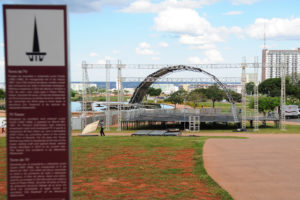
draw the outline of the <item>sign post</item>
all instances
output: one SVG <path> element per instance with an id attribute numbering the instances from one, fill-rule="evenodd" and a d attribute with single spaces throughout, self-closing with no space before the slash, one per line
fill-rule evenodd
<path id="1" fill-rule="evenodd" d="M 7 130 L 7 196 L 9 200 L 31 199 L 56 200 L 71 200 L 71 174 L 70 127 L 70 111 L 68 60 L 67 17 L 66 6 L 28 5 L 3 5 L 4 25 L 5 55 L 6 96 Z"/>

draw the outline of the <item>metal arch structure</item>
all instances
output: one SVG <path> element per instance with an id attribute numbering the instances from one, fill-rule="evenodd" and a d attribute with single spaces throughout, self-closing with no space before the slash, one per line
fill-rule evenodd
<path id="1" fill-rule="evenodd" d="M 220 81 L 219 81 L 217 77 L 201 69 L 202 68 L 193 67 L 185 65 L 177 65 L 173 66 L 162 68 L 146 77 L 144 81 L 140 83 L 138 87 L 135 90 L 129 102 L 130 104 L 138 103 L 142 102 L 143 99 L 146 94 L 149 87 L 157 80 L 161 77 L 167 74 L 177 71 L 190 71 L 199 72 L 205 74 L 209 76 L 223 89 L 226 94 L 228 98 L 228 99 L 232 105 L 232 112 L 234 119 L 234 120 L 237 124 L 239 121 L 237 117 L 236 109 L 235 104 L 231 95 L 229 91 L 224 84 Z"/>

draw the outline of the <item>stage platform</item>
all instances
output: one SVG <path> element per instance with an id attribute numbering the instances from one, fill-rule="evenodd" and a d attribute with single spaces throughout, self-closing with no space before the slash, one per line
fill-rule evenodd
<path id="1" fill-rule="evenodd" d="M 179 132 L 169 132 L 166 130 L 140 130 L 136 132 L 131 135 L 132 136 L 179 136 L 182 134 L 178 131 Z"/>
<path id="2" fill-rule="evenodd" d="M 157 122 L 189 122 L 189 116 L 200 116 L 200 122 L 226 122 L 231 123 L 229 122 L 234 122 L 234 119 L 232 114 L 214 114 L 216 115 L 210 114 L 211 115 L 203 114 L 193 115 L 181 113 L 169 113 L 171 114 L 165 113 L 150 113 L 144 112 L 146 113 L 143 113 L 138 116 L 134 117 L 129 120 L 125 120 L 123 121 L 140 122 L 148 121 Z M 261 121 L 279 121 L 279 118 L 275 117 L 259 117 L 258 120 Z M 254 117 L 247 117 L 247 121 L 251 121 L 254 120 Z M 241 121 L 241 117 L 239 115 L 238 120 Z"/>

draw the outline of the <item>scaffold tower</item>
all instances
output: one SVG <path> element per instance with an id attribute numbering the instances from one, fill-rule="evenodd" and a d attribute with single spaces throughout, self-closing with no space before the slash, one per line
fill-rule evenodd
<path id="1" fill-rule="evenodd" d="M 200 130 L 200 115 L 198 116 L 189 116 L 189 130 L 192 131 L 199 132 Z"/>
<path id="2" fill-rule="evenodd" d="M 255 57 L 254 59 L 254 63 L 256 64 L 254 68 L 254 72 L 256 79 L 255 77 L 254 92 L 253 100 L 254 104 L 254 131 L 258 131 L 259 129 L 259 110 L 258 105 L 259 107 L 258 100 L 258 71 L 259 65 L 258 61 L 258 57 Z"/>
<path id="3" fill-rule="evenodd" d="M 242 67 L 242 74 L 241 78 L 242 86 L 242 106 L 241 111 L 242 111 L 241 115 L 242 113 L 241 119 L 242 117 L 241 126 L 242 130 L 246 130 L 246 126 L 247 118 L 246 120 L 247 115 L 246 106 L 246 60 L 247 59 L 243 58 L 244 62 L 243 60 Z"/>
<path id="4" fill-rule="evenodd" d="M 86 116 L 87 106 L 87 102 L 86 87 L 87 89 L 86 83 L 87 73 L 86 62 L 84 61 L 82 61 L 82 92 L 81 90 L 82 94 L 81 111 L 81 130 L 83 130 L 86 125 Z"/>
<path id="5" fill-rule="evenodd" d="M 110 107 L 110 72 L 111 66 L 110 61 L 107 60 L 105 65 L 106 73 L 106 130 L 109 131 L 110 129 L 110 120 L 111 116 Z"/>
<path id="6" fill-rule="evenodd" d="M 122 79 L 123 81 L 122 76 L 122 68 L 126 67 L 120 63 L 122 62 L 119 59 L 118 61 L 118 74 L 117 83 L 118 99 L 118 126 L 117 131 L 121 131 L 122 127 L 122 109 L 124 96 L 123 95 L 123 88 Z"/>
<path id="7" fill-rule="evenodd" d="M 286 63 L 284 58 L 283 64 L 282 62 L 280 66 L 281 68 L 281 91 L 280 108 L 280 127 L 281 131 L 286 131 L 285 120 L 286 122 L 285 114 L 286 96 Z"/>

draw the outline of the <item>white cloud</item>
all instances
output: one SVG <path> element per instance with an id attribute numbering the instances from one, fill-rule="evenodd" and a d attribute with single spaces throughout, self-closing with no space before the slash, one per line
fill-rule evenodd
<path id="1" fill-rule="evenodd" d="M 200 8 L 204 5 L 207 5 L 212 4 L 220 0 L 168 0 L 162 1 L 158 3 L 153 3 L 149 0 L 137 0 L 133 2 L 129 5 L 129 6 L 121 10 L 124 12 L 135 13 L 154 13 L 162 11 L 169 8 L 191 8 L 195 9 L 196 8 Z"/>
<path id="2" fill-rule="evenodd" d="M 91 57 L 98 57 L 100 55 L 96 54 L 98 53 L 92 52 L 88 55 Z"/>
<path id="3" fill-rule="evenodd" d="M 72 12 L 81 13 L 96 12 L 100 11 L 103 7 L 108 6 L 115 6 L 117 7 L 126 5 L 129 1 L 130 0 L 53 0 L 49 1 L 41 0 L 5 0 L 1 1 L 4 3 L 25 4 L 60 4 L 67 5 L 70 11 Z"/>
<path id="4" fill-rule="evenodd" d="M 157 53 L 152 50 L 153 49 L 143 48 L 138 48 L 140 47 L 136 48 L 136 53 L 140 55 L 156 55 Z"/>
<path id="5" fill-rule="evenodd" d="M 244 13 L 241 11 L 231 11 L 229 12 L 223 13 L 223 15 L 240 15 Z"/>
<path id="6" fill-rule="evenodd" d="M 139 45 L 140 48 L 150 48 L 151 46 L 149 43 L 145 42 L 141 42 Z"/>
<path id="7" fill-rule="evenodd" d="M 221 54 L 218 50 L 214 49 L 206 51 L 204 53 L 207 59 L 211 62 L 218 63 L 224 61 L 224 60 Z"/>
<path id="8" fill-rule="evenodd" d="M 140 55 L 157 55 L 160 53 L 153 51 L 155 50 L 151 49 L 151 45 L 149 43 L 145 42 L 141 42 L 137 48 L 136 49 L 136 53 Z"/>
<path id="9" fill-rule="evenodd" d="M 199 15 L 197 11 L 192 9 L 186 8 L 170 8 L 163 11 L 159 12 L 157 17 L 154 19 L 155 23 L 154 27 L 157 31 L 166 32 L 174 34 L 179 37 L 179 43 L 190 46 L 193 49 L 204 50 L 205 58 L 193 57 L 189 57 L 189 62 L 201 61 L 201 63 L 216 63 L 224 61 L 224 60 L 220 52 L 217 50 L 216 43 L 225 42 L 229 35 L 233 34 L 239 37 L 243 37 L 243 29 L 236 26 L 228 28 L 224 26 L 220 27 L 214 27 L 203 17 Z"/>
<path id="10" fill-rule="evenodd" d="M 218 50 L 214 49 L 212 49 L 204 52 L 205 57 L 203 58 L 197 57 L 199 56 L 190 57 L 187 59 L 188 63 L 193 64 L 202 64 L 215 63 L 219 63 L 224 61 L 224 60 L 221 54 Z"/>
<path id="11" fill-rule="evenodd" d="M 0 44 L 1 47 L 4 47 L 4 43 L 2 41 Z"/>
<path id="12" fill-rule="evenodd" d="M 289 19 L 277 18 L 267 19 L 259 18 L 255 20 L 254 24 L 251 25 L 247 28 L 246 33 L 251 37 L 257 39 L 263 39 L 264 35 L 264 31 L 268 40 L 291 40 L 300 39 L 300 18 L 293 18 Z"/>
<path id="13" fill-rule="evenodd" d="M 170 8 L 158 13 L 158 16 L 154 19 L 155 23 L 155 29 L 158 31 L 170 32 L 175 33 L 179 33 L 200 34 L 205 34 L 206 30 L 210 32 L 212 28 L 209 22 L 204 18 L 199 16 L 199 15 L 195 10 L 187 8 Z"/>
<path id="14" fill-rule="evenodd" d="M 195 10 L 186 8 L 175 8 L 171 9 L 168 9 L 161 12 L 158 15 L 154 20 L 156 25 L 154 27 L 157 31 L 173 33 L 181 35 L 181 40 L 188 35 L 194 40 L 197 40 L 196 43 L 207 43 L 220 42 L 224 42 L 226 37 L 230 34 L 242 34 L 242 29 L 236 26 L 230 28 L 224 27 L 213 27 L 205 18 L 200 16 Z"/>
<path id="15" fill-rule="evenodd" d="M 260 1 L 258 0 L 231 0 L 232 4 L 235 5 L 247 4 L 248 5 L 255 4 L 253 3 Z"/>
<path id="16" fill-rule="evenodd" d="M 158 45 L 161 47 L 168 47 L 169 46 L 168 43 L 164 42 L 160 42 Z"/>
<path id="17" fill-rule="evenodd" d="M 224 41 L 222 40 L 213 36 L 202 35 L 198 36 L 194 36 L 186 34 L 182 35 L 181 34 L 179 41 L 180 43 L 188 45 L 206 45 L 211 44 L 212 46 L 212 42 L 220 41 Z"/>

